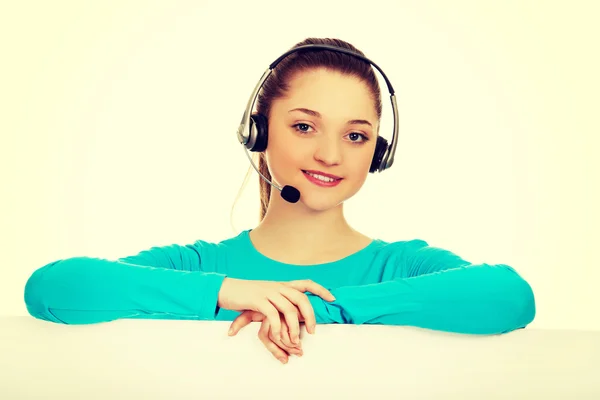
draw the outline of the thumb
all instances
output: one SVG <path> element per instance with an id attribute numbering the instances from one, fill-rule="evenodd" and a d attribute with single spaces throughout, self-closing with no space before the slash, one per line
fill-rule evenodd
<path id="1" fill-rule="evenodd" d="M 233 336 L 252 321 L 253 312 L 249 310 L 246 310 L 237 317 L 234 320 L 230 326 L 228 333 L 229 336 Z"/>

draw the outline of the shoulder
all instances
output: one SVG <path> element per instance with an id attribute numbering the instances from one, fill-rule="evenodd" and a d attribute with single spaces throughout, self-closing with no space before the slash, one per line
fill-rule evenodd
<path id="1" fill-rule="evenodd" d="M 372 245 L 378 254 L 384 254 L 393 255 L 413 253 L 421 249 L 430 247 L 427 241 L 417 238 L 400 240 L 395 240 L 373 239 Z"/>
<path id="2" fill-rule="evenodd" d="M 401 264 L 405 264 L 415 258 L 419 251 L 429 248 L 429 245 L 427 241 L 417 238 L 413 238 L 402 240 L 387 240 L 378 238 L 373 240 L 370 246 L 372 256 L 375 263 L 381 263 L 387 265 L 391 264 L 396 265 Z"/>
<path id="3" fill-rule="evenodd" d="M 390 241 L 378 240 L 379 244 L 378 248 L 380 253 L 390 255 L 401 256 L 407 260 L 415 261 L 416 260 L 436 263 L 441 261 L 465 264 L 467 262 L 450 250 L 431 245 L 425 240 L 418 238 L 413 239 Z"/>
<path id="4" fill-rule="evenodd" d="M 453 262 L 468 263 L 452 251 L 439 247 L 431 245 L 426 241 L 419 238 L 413 239 L 393 241 L 391 242 L 380 240 L 381 243 L 380 247 L 381 251 L 393 254 L 401 254 L 414 259 L 418 259 L 433 262 L 441 260 L 447 261 L 452 260 Z"/>
<path id="5" fill-rule="evenodd" d="M 185 247 L 197 249 L 203 252 L 210 252 L 225 251 L 233 249 L 238 247 L 243 244 L 244 237 L 247 231 L 243 231 L 235 235 L 222 239 L 207 240 L 203 239 L 197 240 L 190 244 L 185 245 Z"/>
<path id="6" fill-rule="evenodd" d="M 388 242 L 382 241 L 380 256 L 388 260 L 393 260 L 393 264 L 398 268 L 402 269 L 401 274 L 407 277 L 420 275 L 433 272 L 446 270 L 468 266 L 472 264 L 471 262 L 466 260 L 450 250 L 430 245 L 427 241 L 420 239 L 411 239 Z"/>
<path id="7" fill-rule="evenodd" d="M 196 240 L 192 242 L 182 243 L 176 243 L 153 246 L 128 256 L 118 258 L 117 261 L 124 263 L 180 270 L 193 271 L 203 270 L 204 271 L 211 271 L 216 270 L 217 266 L 224 260 L 228 251 L 238 243 L 240 235 L 222 240 Z"/>
<path id="8" fill-rule="evenodd" d="M 242 232 L 233 236 L 222 239 L 206 240 L 208 239 L 200 239 L 184 246 L 187 249 L 196 253 L 200 258 L 204 270 L 208 269 L 209 270 L 216 269 L 218 265 L 224 265 L 227 260 L 228 254 L 240 249 L 244 244 L 243 240 L 245 231 Z"/>

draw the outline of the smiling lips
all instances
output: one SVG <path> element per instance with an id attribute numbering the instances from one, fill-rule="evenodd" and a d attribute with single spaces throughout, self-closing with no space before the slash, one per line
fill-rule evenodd
<path id="1" fill-rule="evenodd" d="M 330 187 L 337 186 L 341 182 L 343 178 L 330 174 L 324 173 L 320 171 L 308 170 L 303 170 L 304 175 L 308 180 L 317 185 L 323 187 Z"/>
<path id="2" fill-rule="evenodd" d="M 319 175 L 330 178 L 335 179 L 342 179 L 341 177 L 334 175 L 325 173 L 320 171 L 314 170 L 303 170 L 303 172 L 307 172 L 315 175 Z"/>

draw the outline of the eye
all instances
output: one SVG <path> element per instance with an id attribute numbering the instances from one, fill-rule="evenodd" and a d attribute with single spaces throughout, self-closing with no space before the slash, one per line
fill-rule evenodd
<path id="1" fill-rule="evenodd" d="M 353 143 L 363 143 L 369 140 L 367 136 L 363 134 L 357 132 L 353 132 L 348 135 Z M 362 141 L 359 141 L 353 139 L 358 139 L 359 137 L 362 138 Z"/>
<path id="2" fill-rule="evenodd" d="M 301 133 L 308 133 L 308 131 L 307 130 L 311 128 L 310 125 L 309 125 L 305 123 L 299 123 L 291 126 L 294 128 L 295 128 L 295 130 Z"/>

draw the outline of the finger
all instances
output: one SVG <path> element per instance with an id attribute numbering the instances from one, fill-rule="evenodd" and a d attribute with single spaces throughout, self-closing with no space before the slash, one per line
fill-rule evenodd
<path id="1" fill-rule="evenodd" d="M 261 313 L 257 311 L 253 311 L 252 314 L 252 321 L 258 322 L 262 322 L 265 318 L 265 316 Z"/>
<path id="2" fill-rule="evenodd" d="M 253 311 L 246 310 L 236 317 L 233 321 L 228 332 L 228 336 L 234 336 L 244 327 L 252 322 L 253 316 Z"/>
<path id="3" fill-rule="evenodd" d="M 281 322 L 280 315 L 278 309 L 268 300 L 266 299 L 258 304 L 258 311 L 263 314 L 266 318 L 270 326 L 270 328 L 275 334 L 280 335 L 281 333 Z"/>
<path id="4" fill-rule="evenodd" d="M 261 325 L 258 336 L 261 341 L 265 346 L 278 360 L 284 364 L 288 363 L 288 354 L 282 349 L 273 342 L 269 337 L 269 332 L 271 331 L 271 327 L 268 319 L 265 319 Z"/>
<path id="5" fill-rule="evenodd" d="M 280 291 L 281 294 L 286 297 L 289 301 L 295 305 L 300 312 L 305 322 L 305 324 L 309 333 L 314 333 L 314 329 L 316 324 L 316 320 L 313 308 L 307 296 L 303 293 L 294 288 L 284 286 Z M 295 325 L 290 327 L 291 339 L 297 344 L 299 341 L 300 328 L 298 323 L 297 331 Z"/>
<path id="6" fill-rule="evenodd" d="M 279 312 L 283 314 L 286 322 L 289 329 L 292 333 L 292 336 L 297 338 L 299 334 L 299 327 L 298 308 L 289 300 L 281 293 L 276 293 L 269 298 L 272 304 L 276 306 Z M 280 290 L 284 290 L 283 286 Z"/>
<path id="7" fill-rule="evenodd" d="M 270 331 L 268 336 L 271 341 L 280 348 L 285 351 L 289 354 L 295 354 L 301 357 L 302 353 L 302 349 L 298 345 L 294 345 L 290 343 L 289 338 L 287 340 L 288 345 L 285 342 L 286 330 L 284 327 L 286 321 L 282 321 L 282 332 L 281 334 L 282 338 L 275 338 Z"/>
<path id="8" fill-rule="evenodd" d="M 286 283 L 287 286 L 290 286 L 302 292 L 306 292 L 307 291 L 319 296 L 326 300 L 334 302 L 335 298 L 331 292 L 321 285 L 311 280 L 300 280 L 298 281 L 291 281 Z"/>
<path id="9" fill-rule="evenodd" d="M 280 321 L 282 326 L 281 331 L 281 338 L 280 342 L 287 348 L 285 350 L 289 352 L 288 349 L 293 349 L 297 350 L 301 346 L 299 342 L 299 340 L 297 344 L 292 342 L 292 340 L 290 336 L 289 328 L 286 323 L 285 320 Z M 280 344 L 278 343 L 276 342 L 276 344 Z"/>
<path id="10" fill-rule="evenodd" d="M 228 332 L 229 336 L 234 336 L 238 332 L 245 326 L 249 324 L 254 321 L 261 321 L 266 317 L 262 313 L 251 310 L 246 310 L 236 317 L 232 323 Z"/>

